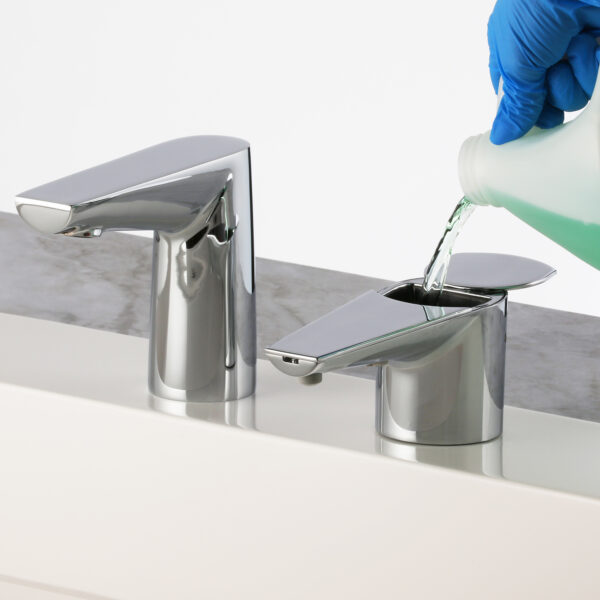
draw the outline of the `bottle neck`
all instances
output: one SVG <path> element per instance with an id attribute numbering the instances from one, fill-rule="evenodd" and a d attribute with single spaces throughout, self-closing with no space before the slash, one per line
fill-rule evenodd
<path id="1" fill-rule="evenodd" d="M 458 171 L 460 183 L 465 198 L 474 204 L 481 205 L 490 205 L 492 202 L 488 199 L 480 182 L 478 163 L 481 153 L 484 149 L 484 145 L 489 143 L 489 132 L 467 138 L 463 143 L 460 150 L 458 160 Z"/>

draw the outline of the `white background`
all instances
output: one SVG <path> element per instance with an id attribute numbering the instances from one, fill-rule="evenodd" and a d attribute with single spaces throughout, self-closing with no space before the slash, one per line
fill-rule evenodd
<path id="1" fill-rule="evenodd" d="M 171 138 L 194 134 L 226 134 L 247 138 L 252 144 L 256 249 L 259 256 L 392 279 L 419 276 L 427 263 L 460 192 L 456 171 L 456 155 L 464 137 L 489 129 L 496 104 L 487 71 L 486 24 L 493 0 L 379 0 L 363 1 L 187 0 L 108 0 L 21 0 L 4 4 L 0 21 L 0 210 L 14 212 L 12 197 L 21 190 Z M 501 251 L 541 259 L 559 268 L 559 275 L 546 285 L 512 294 L 513 300 L 600 315 L 600 274 L 501 209 L 479 207 L 456 244 L 458 251 Z M 581 280 L 587 281 L 586 293 L 574 293 Z"/>

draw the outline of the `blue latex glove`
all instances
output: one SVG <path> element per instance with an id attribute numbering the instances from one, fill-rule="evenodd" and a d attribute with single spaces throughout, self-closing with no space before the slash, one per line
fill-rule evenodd
<path id="1" fill-rule="evenodd" d="M 582 109 L 591 96 L 597 76 L 600 53 L 595 37 L 600 29 L 600 0 L 498 0 L 488 23 L 488 41 L 490 49 L 489 71 L 497 94 L 499 78 L 502 77 L 504 93 L 491 132 L 491 142 L 501 144 L 520 137 L 535 125 L 544 128 L 551 128 L 563 122 L 564 112 Z"/>

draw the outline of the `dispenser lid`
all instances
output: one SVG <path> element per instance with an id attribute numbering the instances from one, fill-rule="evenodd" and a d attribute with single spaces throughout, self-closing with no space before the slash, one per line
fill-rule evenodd
<path id="1" fill-rule="evenodd" d="M 447 273 L 446 284 L 460 289 L 493 292 L 520 289 L 534 286 L 544 282 L 557 273 L 553 267 L 539 261 L 523 257 L 505 254 L 487 253 L 459 253 L 452 256 Z"/>

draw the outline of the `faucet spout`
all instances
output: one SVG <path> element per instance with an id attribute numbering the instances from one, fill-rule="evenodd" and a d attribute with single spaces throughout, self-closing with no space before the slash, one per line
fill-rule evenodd
<path id="1" fill-rule="evenodd" d="M 18 212 L 27 223 L 41 232 L 78 237 L 97 237 L 108 230 L 154 230 L 149 380 L 150 391 L 157 396 L 169 399 L 201 401 L 238 399 L 253 394 L 255 385 L 256 342 L 251 182 L 249 144 L 241 139 L 217 136 L 194 136 L 170 141 L 29 190 L 19 195 L 16 202 Z"/>
<path id="2" fill-rule="evenodd" d="M 84 201 L 61 202 L 62 196 L 57 196 L 53 201 L 36 199 L 39 188 L 20 194 L 16 203 L 19 214 L 27 223 L 42 232 L 78 237 L 99 237 L 105 230 L 157 230 L 172 232 L 191 226 L 200 227 L 215 209 L 216 204 L 223 198 L 232 174 L 229 169 L 214 172 L 190 174 L 165 181 L 156 180 L 137 186 L 134 190 L 116 192 L 106 197 L 100 197 Z"/>

